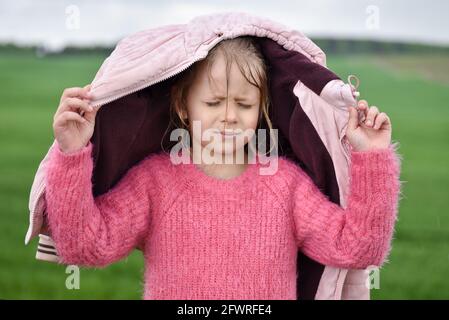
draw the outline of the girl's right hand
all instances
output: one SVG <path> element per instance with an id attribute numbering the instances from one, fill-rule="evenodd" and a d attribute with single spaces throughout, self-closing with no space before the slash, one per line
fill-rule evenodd
<path id="1" fill-rule="evenodd" d="M 87 145 L 94 132 L 95 122 L 95 118 L 98 108 L 93 108 L 88 104 L 91 98 L 89 94 L 90 88 L 90 84 L 82 88 L 78 87 L 68 88 L 64 90 L 57 110 L 53 119 L 53 128 L 55 139 L 57 140 L 60 150 L 64 153 L 73 153 L 80 150 Z"/>

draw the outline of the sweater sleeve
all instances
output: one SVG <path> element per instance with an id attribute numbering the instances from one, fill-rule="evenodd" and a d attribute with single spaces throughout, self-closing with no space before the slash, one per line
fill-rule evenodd
<path id="1" fill-rule="evenodd" d="M 363 269 L 369 266 L 381 266 L 385 261 L 390 251 L 393 232 L 398 210 L 400 190 L 400 158 L 395 149 L 397 145 L 391 144 L 388 148 L 357 152 L 351 149 L 350 180 L 350 189 L 347 202 L 347 208 L 343 208 L 329 200 L 319 189 L 305 172 L 301 171 L 301 176 L 293 194 L 293 214 L 297 241 L 303 253 L 321 264 L 350 269 Z"/>
<path id="2" fill-rule="evenodd" d="M 100 196 L 94 197 L 92 191 L 92 177 L 93 165 L 92 152 L 93 146 L 90 141 L 87 146 L 75 153 L 64 154 L 57 144 L 52 152 L 46 176 L 46 189 L 47 217 L 50 229 L 61 264 L 75 264 L 90 267 L 103 267 L 121 259 L 129 254 L 143 239 L 149 227 L 150 219 L 150 198 L 142 171 L 143 161 L 130 169 L 114 187 Z"/>

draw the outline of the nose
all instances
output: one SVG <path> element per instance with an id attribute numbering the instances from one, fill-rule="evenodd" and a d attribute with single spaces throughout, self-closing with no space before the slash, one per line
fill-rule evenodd
<path id="1" fill-rule="evenodd" d="M 236 108 L 233 104 L 229 104 L 226 109 L 226 106 L 223 111 L 223 118 L 222 122 L 227 124 L 225 125 L 234 124 L 237 122 L 237 115 Z"/>

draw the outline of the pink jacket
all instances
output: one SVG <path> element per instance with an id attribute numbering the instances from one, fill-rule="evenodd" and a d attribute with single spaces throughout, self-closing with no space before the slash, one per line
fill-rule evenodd
<path id="1" fill-rule="evenodd" d="M 275 127 L 280 130 L 280 147 L 304 169 L 318 187 L 334 202 L 345 208 L 348 194 L 350 156 L 350 147 L 345 137 L 349 105 L 355 105 L 352 89 L 326 67 L 326 57 L 323 51 L 302 33 L 274 21 L 240 12 L 228 12 L 197 17 L 186 24 L 168 25 L 135 33 L 119 41 L 115 49 L 103 63 L 92 82 L 93 105 L 101 107 L 97 115 L 95 131 L 91 140 L 94 145 L 93 153 L 95 165 L 93 173 L 94 185 L 93 192 L 95 196 L 105 193 L 132 167 L 148 154 L 160 151 L 160 144 L 168 122 L 168 94 L 170 86 L 179 74 L 195 62 L 204 58 L 212 48 L 222 40 L 243 36 L 254 36 L 270 67 L 272 110 L 271 118 Z M 300 299 L 370 299 L 370 293 L 366 283 L 368 274 L 366 270 L 349 270 L 323 266 L 299 253 L 298 267 L 302 276 L 298 289 Z M 29 205 L 30 213 L 30 223 L 25 240 L 26 245 L 39 234 L 39 241 L 36 259 L 57 262 L 59 258 L 45 222 L 45 191 L 44 176 L 50 152 L 55 146 L 54 142 L 39 166 L 31 189 Z M 128 145 L 128 150 L 119 150 L 116 145 Z M 153 136 L 148 140 L 150 130 Z"/>

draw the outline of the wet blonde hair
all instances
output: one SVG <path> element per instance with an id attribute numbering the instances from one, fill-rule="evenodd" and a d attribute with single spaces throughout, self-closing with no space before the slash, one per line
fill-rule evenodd
<path id="1" fill-rule="evenodd" d="M 271 136 L 273 127 L 269 115 L 270 100 L 268 82 L 268 73 L 267 66 L 261 53 L 251 36 L 243 36 L 235 38 L 223 40 L 210 50 L 205 59 L 197 62 L 180 76 L 171 87 L 170 114 L 170 123 L 168 129 L 182 128 L 189 131 L 189 125 L 185 120 L 183 115 L 187 115 L 187 97 L 192 84 L 198 73 L 205 64 L 209 80 L 209 84 L 212 80 L 211 71 L 212 66 L 216 59 L 218 54 L 223 54 L 226 64 L 226 69 L 227 89 L 229 86 L 229 77 L 232 63 L 235 62 L 242 74 L 249 83 L 255 86 L 259 89 L 260 96 L 259 115 L 257 128 L 260 128 L 263 120 L 268 128 Z"/>

